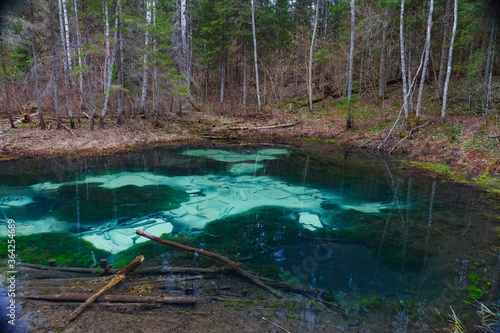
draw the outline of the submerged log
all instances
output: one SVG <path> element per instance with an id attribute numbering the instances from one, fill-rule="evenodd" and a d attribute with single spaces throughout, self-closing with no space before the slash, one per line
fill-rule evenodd
<path id="1" fill-rule="evenodd" d="M 139 255 L 129 264 L 123 269 L 117 272 L 117 273 L 107 285 L 102 288 L 96 293 L 89 298 L 79 307 L 70 314 L 67 319 L 66 324 L 67 324 L 76 318 L 87 306 L 91 304 L 105 292 L 117 284 L 126 277 L 130 275 L 141 265 L 144 260 L 144 255 Z"/>
<path id="2" fill-rule="evenodd" d="M 95 299 L 95 302 L 128 303 L 152 303 L 175 304 L 196 304 L 196 297 L 187 296 L 185 297 L 166 297 L 162 296 L 158 297 L 152 296 L 126 295 L 101 295 Z M 77 293 L 64 293 L 60 294 L 50 294 L 44 295 L 24 296 L 24 298 L 29 299 L 48 301 L 67 302 L 79 302 L 86 301 L 92 295 Z"/>
<path id="3" fill-rule="evenodd" d="M 181 249 L 190 252 L 198 253 L 198 254 L 217 259 L 227 264 L 227 269 L 231 269 L 235 271 L 255 284 L 264 289 L 265 289 L 275 296 L 279 298 L 283 297 L 281 293 L 277 290 L 267 285 L 261 280 L 256 276 L 252 274 L 240 267 L 240 264 L 233 261 L 221 255 L 216 253 L 195 248 L 174 242 L 162 239 L 140 229 L 135 232 L 139 235 L 152 240 L 159 243 Z"/>

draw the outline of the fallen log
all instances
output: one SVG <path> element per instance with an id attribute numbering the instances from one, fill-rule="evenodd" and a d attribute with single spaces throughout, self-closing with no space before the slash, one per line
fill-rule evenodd
<path id="1" fill-rule="evenodd" d="M 168 297 L 162 296 L 158 297 L 152 296 L 126 295 L 101 295 L 95 299 L 95 302 L 125 303 L 152 303 L 175 304 L 196 304 L 196 297 L 189 296 L 181 297 Z M 86 301 L 92 295 L 77 293 L 64 293 L 60 294 L 52 294 L 42 295 L 24 296 L 25 299 L 41 300 L 46 301 L 69 302 L 79 302 Z"/>
<path id="2" fill-rule="evenodd" d="M 70 314 L 66 320 L 66 324 L 70 323 L 73 320 L 88 306 L 91 304 L 105 292 L 134 272 L 137 268 L 137 267 L 141 265 L 144 260 L 144 255 L 139 255 L 129 264 L 123 269 L 117 272 L 117 273 L 107 285 L 102 288 L 96 293 L 89 298 L 79 307 Z"/>
<path id="3" fill-rule="evenodd" d="M 136 270 L 134 274 L 139 275 L 161 274 L 168 273 L 177 274 L 181 273 L 202 274 L 217 274 L 223 272 L 224 268 L 211 267 L 209 268 L 200 268 L 178 267 L 169 267 L 155 266 Z M 20 266 L 22 269 L 23 267 L 27 268 L 45 270 L 65 272 L 81 273 L 92 274 L 96 274 L 100 271 L 97 269 L 86 268 L 68 267 L 53 267 L 35 264 L 21 263 Z M 109 269 L 104 275 L 109 275 L 118 273 L 119 269 Z"/>
<path id="4" fill-rule="evenodd" d="M 235 271 L 255 284 L 264 289 L 265 289 L 275 296 L 279 298 L 283 297 L 281 293 L 277 290 L 267 285 L 261 280 L 256 276 L 252 274 L 240 267 L 240 264 L 233 261 L 221 255 L 216 253 L 195 248 L 174 242 L 162 239 L 140 229 L 135 232 L 139 235 L 154 241 L 166 245 L 171 246 L 190 252 L 198 253 L 198 254 L 217 259 L 227 264 L 228 265 L 227 269 L 231 269 Z"/>
<path id="5" fill-rule="evenodd" d="M 256 130 L 265 129 L 282 128 L 286 128 L 295 126 L 301 123 L 299 122 L 294 122 L 296 123 L 292 123 L 277 125 L 262 126 L 254 127 L 236 127 L 228 128 L 225 130 Z"/>

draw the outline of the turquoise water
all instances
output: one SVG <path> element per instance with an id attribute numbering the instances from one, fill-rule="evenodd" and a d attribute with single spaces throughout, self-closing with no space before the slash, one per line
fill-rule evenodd
<path id="1" fill-rule="evenodd" d="M 400 168 L 382 159 L 352 152 L 303 149 L 295 147 L 239 146 L 215 147 L 167 147 L 131 153 L 123 156 L 1 162 L 0 167 L 0 211 L 3 219 L 15 219 L 18 238 L 18 260 L 44 264 L 55 256 L 60 264 L 93 267 L 101 256 L 120 263 L 139 253 L 147 240 L 135 235 L 135 229 L 143 229 L 153 234 L 188 239 L 191 245 L 223 254 L 235 260 L 244 260 L 244 265 L 261 275 L 315 286 L 330 291 L 350 311 L 361 315 L 387 305 L 393 309 L 395 325 L 405 326 L 411 320 L 436 321 L 436 308 L 446 313 L 451 305 L 463 307 L 464 301 L 474 302 L 474 298 L 491 303 L 498 299 L 499 260 L 498 253 L 500 226 L 496 202 L 474 189 L 429 178 Z M 145 255 L 152 263 L 173 263 L 164 253 L 156 255 L 152 252 Z M 71 249 L 71 253 L 55 253 L 63 247 L 50 247 L 62 238 Z M 7 223 L 1 223 L 0 235 L 7 235 Z"/>

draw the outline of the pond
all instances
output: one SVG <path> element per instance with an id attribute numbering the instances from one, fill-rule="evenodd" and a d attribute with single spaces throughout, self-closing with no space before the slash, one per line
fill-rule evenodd
<path id="1" fill-rule="evenodd" d="M 318 288 L 343 307 L 351 325 L 363 327 L 363 322 L 378 319 L 386 324 L 380 331 L 429 331 L 433 327 L 447 327 L 453 309 L 462 322 L 479 323 L 477 312 L 480 301 L 491 306 L 498 304 L 500 224 L 497 202 L 484 193 L 465 186 L 429 178 L 373 156 L 331 148 L 313 149 L 293 146 L 239 145 L 191 147 L 162 147 L 116 156 L 39 160 L 9 161 L 0 163 L 0 236 L 8 235 L 7 219 L 16 221 L 17 261 L 48 265 L 49 259 L 56 259 L 59 265 L 95 268 L 102 257 L 121 268 L 139 254 L 146 255 L 145 265 L 207 266 L 203 259 L 195 257 L 189 262 L 175 251 L 152 246 L 150 241 L 134 234 L 138 228 L 149 233 L 227 256 L 260 276 Z M 7 257 L 7 237 L 1 237 L 0 242 L 2 259 Z"/>

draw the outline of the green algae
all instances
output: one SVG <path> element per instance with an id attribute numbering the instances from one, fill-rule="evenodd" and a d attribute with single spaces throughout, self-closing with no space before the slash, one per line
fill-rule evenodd
<path id="1" fill-rule="evenodd" d="M 71 234 L 66 232 L 51 232 L 49 233 L 43 233 L 28 235 L 20 235 L 16 236 L 15 240 L 17 260 L 24 262 L 37 264 L 48 265 L 50 259 L 55 259 L 58 265 L 62 266 L 77 267 L 90 267 L 99 264 L 99 259 L 108 258 L 110 253 L 104 250 L 98 249 L 89 242 Z M 7 249 L 8 237 L 2 237 L 0 240 L 0 257 L 7 257 Z"/>
<path id="2" fill-rule="evenodd" d="M 183 191 L 176 190 L 166 185 L 150 186 L 146 186 L 140 187 L 132 185 L 125 186 L 113 189 L 108 189 L 100 186 L 100 184 L 93 184 L 81 185 L 62 185 L 53 195 L 56 200 L 66 201 L 66 204 L 59 208 L 54 210 L 53 215 L 57 219 L 68 222 L 97 223 L 108 222 L 114 220 L 129 219 L 143 216 L 161 211 L 174 209 L 179 207 L 182 202 L 188 201 L 188 195 Z"/>

